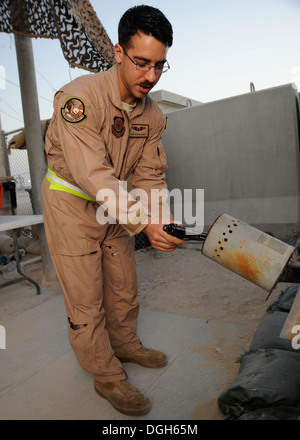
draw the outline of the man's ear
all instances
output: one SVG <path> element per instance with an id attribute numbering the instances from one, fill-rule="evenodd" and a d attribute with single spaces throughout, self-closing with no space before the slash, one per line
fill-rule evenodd
<path id="1" fill-rule="evenodd" d="M 117 43 L 114 48 L 115 52 L 115 58 L 118 64 L 122 62 L 123 56 L 123 50 L 122 46 L 118 43 Z"/>

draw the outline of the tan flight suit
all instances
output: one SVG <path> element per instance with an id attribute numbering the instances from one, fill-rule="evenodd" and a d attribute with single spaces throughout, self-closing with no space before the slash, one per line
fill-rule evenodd
<path id="1" fill-rule="evenodd" d="M 142 207 L 142 203 L 128 196 L 128 192 L 119 192 L 119 181 L 126 181 L 132 173 L 132 187 L 143 189 L 150 196 L 151 189 L 166 189 L 164 172 L 167 166 L 161 140 L 166 121 L 156 103 L 149 97 L 139 100 L 129 119 L 122 107 L 117 78 L 117 64 L 106 72 L 79 77 L 56 93 L 54 101 L 54 114 L 47 132 L 45 146 L 49 168 L 59 177 L 81 189 L 95 201 L 86 200 L 63 190 L 53 189 L 46 177 L 43 183 L 44 219 L 47 238 L 54 265 L 63 290 L 69 326 L 70 341 L 80 365 L 95 376 L 96 380 L 104 382 L 124 379 L 126 375 L 120 362 L 115 355 L 123 355 L 140 348 L 141 343 L 137 334 L 137 322 L 138 310 L 136 269 L 131 237 L 144 229 L 151 212 L 151 205 Z M 126 210 L 117 203 L 115 223 L 100 224 L 97 218 L 98 206 L 109 207 L 109 203 L 102 193 L 103 189 L 113 190 L 116 195 L 115 202 L 127 200 Z M 131 212 L 131 223 L 126 216 L 127 209 Z"/>

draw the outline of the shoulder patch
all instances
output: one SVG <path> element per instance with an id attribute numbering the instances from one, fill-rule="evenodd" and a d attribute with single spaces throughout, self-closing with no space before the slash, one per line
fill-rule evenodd
<path id="1" fill-rule="evenodd" d="M 65 121 L 72 124 L 76 124 L 81 123 L 80 126 L 83 126 L 82 122 L 86 119 L 87 115 L 88 107 L 82 99 L 77 97 L 69 97 L 71 96 L 67 97 L 61 109 L 61 115 L 64 121 Z"/>

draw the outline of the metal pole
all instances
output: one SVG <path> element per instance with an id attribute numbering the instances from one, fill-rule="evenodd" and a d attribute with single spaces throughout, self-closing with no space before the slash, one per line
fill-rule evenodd
<path id="1" fill-rule="evenodd" d="M 4 183 L 6 180 L 6 178 L 10 178 L 10 170 L 8 157 L 7 146 L 5 135 L 5 133 L 2 129 L 2 125 L 1 116 L 0 114 L 0 177 L 3 178 Z M 6 215 L 10 215 L 14 212 L 13 208 L 2 208 L 2 204 L 1 206 L 1 214 Z"/>
<path id="2" fill-rule="evenodd" d="M 5 133 L 2 129 L 1 114 L 0 116 L 0 171 L 1 177 L 9 176 L 10 174 L 10 170 L 8 157 L 6 141 L 5 137 Z"/>
<path id="3" fill-rule="evenodd" d="M 43 214 L 43 204 L 41 188 L 42 182 L 46 172 L 46 165 L 44 153 L 44 145 L 41 127 L 38 99 L 33 51 L 31 38 L 14 35 L 15 41 L 19 75 L 25 130 L 26 144 L 28 152 L 30 174 L 31 176 L 32 189 L 33 209 L 35 214 Z M 49 251 L 43 224 L 37 225 L 39 243 L 44 269 L 44 277 L 46 281 L 57 278 Z"/>

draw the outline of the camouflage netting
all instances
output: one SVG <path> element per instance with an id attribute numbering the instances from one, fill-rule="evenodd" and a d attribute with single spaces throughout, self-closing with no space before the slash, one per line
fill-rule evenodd
<path id="1" fill-rule="evenodd" d="M 13 33 L 29 37 L 58 38 L 60 42 L 64 56 L 70 65 L 74 67 L 79 67 L 94 72 L 106 70 L 114 64 L 114 50 L 113 45 L 100 21 L 88 0 L 2 0 L 0 3 L 0 32 Z"/>

